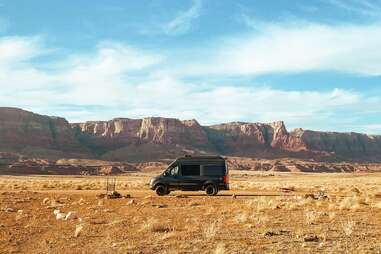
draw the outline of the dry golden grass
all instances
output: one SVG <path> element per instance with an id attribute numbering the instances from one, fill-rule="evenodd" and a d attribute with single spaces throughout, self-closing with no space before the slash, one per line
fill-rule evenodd
<path id="1" fill-rule="evenodd" d="M 97 177 L 41 176 L 27 177 L 5 176 L 0 178 L 0 253 L 219 253 L 381 253 L 381 174 L 279 174 L 267 175 L 250 172 L 232 172 L 231 182 L 232 190 L 215 197 L 207 197 L 201 192 L 189 192 L 185 198 L 176 197 L 176 192 L 168 196 L 158 197 L 147 186 L 150 174 L 134 174 L 118 177 L 117 188 L 123 194 L 131 194 L 131 198 L 110 200 L 96 199 L 96 195 L 105 187 L 105 178 Z M 71 220 L 57 220 L 54 212 L 57 208 L 63 213 L 75 211 L 79 218 Z M 314 199 L 310 194 L 323 193 L 328 198 Z M 290 192 L 281 192 L 280 188 L 288 188 Z"/>

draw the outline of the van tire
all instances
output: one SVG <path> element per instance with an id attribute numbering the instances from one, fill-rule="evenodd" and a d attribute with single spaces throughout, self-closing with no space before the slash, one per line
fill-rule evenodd
<path id="1" fill-rule="evenodd" d="M 155 191 L 158 196 L 163 196 L 169 194 L 169 191 L 168 191 L 166 186 L 162 184 L 160 184 L 156 186 Z"/>
<path id="2" fill-rule="evenodd" d="M 209 184 L 205 186 L 205 191 L 208 196 L 215 196 L 218 192 L 217 186 L 213 184 Z"/>

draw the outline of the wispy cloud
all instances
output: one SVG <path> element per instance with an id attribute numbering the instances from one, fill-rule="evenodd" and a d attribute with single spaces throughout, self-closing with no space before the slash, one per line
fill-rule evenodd
<path id="1" fill-rule="evenodd" d="M 361 0 L 327 0 L 327 2 L 337 7 L 345 10 L 351 13 L 375 17 L 381 17 L 381 3 L 376 0 L 377 1 Z"/>
<path id="2" fill-rule="evenodd" d="M 200 14 L 202 6 L 202 1 L 200 0 L 193 0 L 193 4 L 192 5 L 188 10 L 179 12 L 171 21 L 167 23 L 163 26 L 163 30 L 166 34 L 171 35 L 175 35 L 184 34 L 191 30 L 192 26 L 192 22 L 200 16 Z"/>
<path id="3" fill-rule="evenodd" d="M 203 58 L 201 62 L 192 62 L 178 70 L 181 75 L 258 75 L 270 73 L 291 73 L 326 70 L 344 72 L 365 75 L 381 75 L 381 52 L 378 47 L 381 43 L 381 23 L 358 25 L 349 24 L 329 25 L 299 21 L 292 21 L 280 23 L 255 23 L 256 28 L 254 32 L 235 37 L 213 42 L 209 49 L 208 56 Z"/>

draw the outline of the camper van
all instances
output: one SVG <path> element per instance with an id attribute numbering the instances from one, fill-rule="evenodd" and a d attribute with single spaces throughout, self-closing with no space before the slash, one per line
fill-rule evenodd
<path id="1" fill-rule="evenodd" d="M 166 195 L 175 190 L 192 191 L 197 191 L 201 190 L 206 192 L 207 195 L 212 196 L 216 195 L 219 190 L 229 190 L 229 182 L 228 169 L 226 161 L 222 156 L 186 156 L 175 159 L 162 174 L 151 179 L 150 184 L 150 188 L 156 192 L 158 196 Z"/>

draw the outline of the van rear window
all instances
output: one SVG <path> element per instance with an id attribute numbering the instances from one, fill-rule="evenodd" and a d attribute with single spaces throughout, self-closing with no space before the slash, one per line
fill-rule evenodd
<path id="1" fill-rule="evenodd" d="M 223 165 L 206 165 L 202 167 L 202 175 L 207 176 L 221 176 L 225 175 L 225 166 Z"/>
<path id="2" fill-rule="evenodd" d="M 200 165 L 181 165 L 181 169 L 183 177 L 184 176 L 199 176 L 200 174 Z"/>

